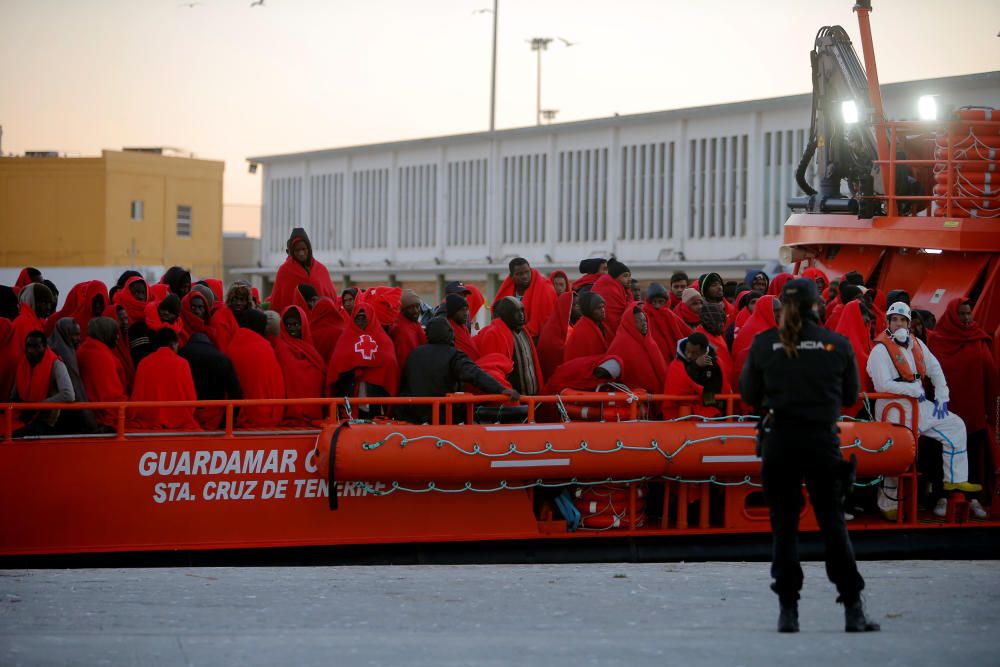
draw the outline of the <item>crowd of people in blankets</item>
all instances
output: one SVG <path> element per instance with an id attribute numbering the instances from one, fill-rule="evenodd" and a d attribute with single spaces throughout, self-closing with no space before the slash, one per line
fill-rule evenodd
<path id="1" fill-rule="evenodd" d="M 294 229 L 287 243 L 288 257 L 277 273 L 273 292 L 264 304 L 251 286 L 239 281 L 227 288 L 217 278 L 193 281 L 189 271 L 173 266 L 152 286 L 137 271 L 125 271 L 110 290 L 99 280 L 74 285 L 57 312 L 58 289 L 35 268 L 24 269 L 14 287 L 0 287 L 0 392 L 15 402 L 92 402 L 343 397 L 439 396 L 459 390 L 507 395 L 512 404 L 524 395 L 594 390 L 611 382 L 651 394 L 699 397 L 694 401 L 666 401 L 650 407 L 649 417 L 675 418 L 684 410 L 708 417 L 721 415 L 725 407 L 716 396 L 739 392 L 739 377 L 755 334 L 776 326 L 781 288 L 792 276 L 749 271 L 741 284 L 711 272 L 692 281 L 682 272 L 673 273 L 667 286 L 651 281 L 643 291 L 625 264 L 615 258 L 582 260 L 575 281 L 562 270 L 545 276 L 521 258 L 514 259 L 492 305 L 492 322 L 476 332 L 473 322 L 486 300 L 474 286 L 451 281 L 443 303 L 427 307 L 413 291 L 396 287 L 350 288 L 337 292 L 324 265 L 314 258 L 306 231 Z M 814 267 L 801 274 L 815 280 L 823 298 L 818 321 L 851 341 L 864 389 L 905 393 L 916 386 L 922 401 L 934 402 L 934 418 L 959 415 L 962 433 L 951 432 L 946 445 L 958 452 L 968 435 L 985 443 L 1000 386 L 1000 340 L 975 325 L 967 298 L 952 299 L 939 321 L 927 310 L 910 309 L 906 292 L 869 289 L 856 271 L 833 280 Z M 15 412 L 17 436 L 115 431 L 116 409 L 26 411 Z M 218 430 L 226 424 L 224 407 L 138 407 L 128 410 L 128 430 Z M 324 405 L 244 406 L 236 410 L 236 428 L 251 429 L 314 425 L 324 418 Z M 917 381 L 904 388 L 905 367 L 892 366 L 903 357 L 891 330 L 903 327 L 916 339 L 907 357 Z M 431 418 L 429 406 L 397 406 L 392 416 L 420 423 Z M 864 399 L 849 414 L 879 418 Z M 370 413 L 387 411 L 355 401 Z M 952 463 L 945 451 L 945 481 Z"/>

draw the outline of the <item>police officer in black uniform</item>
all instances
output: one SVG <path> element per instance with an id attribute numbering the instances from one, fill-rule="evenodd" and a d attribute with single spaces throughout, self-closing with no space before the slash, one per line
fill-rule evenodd
<path id="1" fill-rule="evenodd" d="M 843 502 L 853 480 L 853 468 L 841 455 L 837 423 L 842 406 L 853 405 L 859 394 L 859 380 L 854 353 L 847 338 L 819 326 L 815 309 L 819 296 L 813 280 L 795 278 L 784 285 L 779 327 L 756 335 L 740 380 L 742 398 L 763 416 L 758 444 L 763 461 L 761 471 L 764 493 L 769 505 L 773 539 L 772 587 L 780 601 L 778 632 L 798 632 L 798 601 L 803 579 L 798 552 L 797 535 L 804 480 L 825 544 L 827 574 L 839 592 L 838 601 L 845 605 L 846 632 L 879 631 L 879 625 L 866 618 L 861 597 L 865 582 L 858 571 L 844 517 Z"/>

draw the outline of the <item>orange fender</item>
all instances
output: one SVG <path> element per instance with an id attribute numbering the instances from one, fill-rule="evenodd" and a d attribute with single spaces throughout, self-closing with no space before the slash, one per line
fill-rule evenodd
<path id="1" fill-rule="evenodd" d="M 759 474 L 759 459 L 754 455 L 756 430 L 753 424 L 688 421 L 673 422 L 647 421 L 643 422 L 488 425 L 343 424 L 326 426 L 318 437 L 317 452 L 320 474 L 334 481 L 377 481 L 424 485 L 432 483 L 453 488 L 468 483 L 496 483 L 520 480 L 625 480 L 661 476 L 689 479 L 720 479 L 739 480 Z M 859 476 L 873 477 L 880 474 L 895 475 L 905 471 L 914 461 L 915 445 L 911 430 L 884 423 L 842 422 L 841 440 L 845 455 L 857 454 Z"/>

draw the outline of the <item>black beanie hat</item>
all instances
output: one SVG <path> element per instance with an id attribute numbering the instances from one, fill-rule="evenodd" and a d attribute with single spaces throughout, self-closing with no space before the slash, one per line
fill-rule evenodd
<path id="1" fill-rule="evenodd" d="M 863 275 L 859 272 L 855 271 L 851 271 L 844 275 L 844 279 L 847 283 L 859 286 L 864 286 L 864 279 Z"/>
<path id="2" fill-rule="evenodd" d="M 469 307 L 468 301 L 462 296 L 458 294 L 448 294 L 445 300 L 447 316 L 450 318 L 462 309 Z"/>
<path id="3" fill-rule="evenodd" d="M 611 258 L 608 262 L 608 267 L 609 273 L 614 279 L 625 273 L 630 271 L 627 265 L 626 265 L 615 258 Z"/>
<path id="4" fill-rule="evenodd" d="M 588 258 L 581 261 L 579 265 L 579 272 L 582 274 L 595 274 L 599 272 L 602 264 L 606 263 L 605 258 Z"/>
<path id="5" fill-rule="evenodd" d="M 442 317 L 439 316 L 431 318 L 426 326 L 426 336 L 428 343 L 437 344 L 448 343 L 453 332 L 452 328 L 448 321 Z"/>
<path id="6" fill-rule="evenodd" d="M 176 316 L 180 316 L 181 306 L 181 301 L 179 297 L 172 293 L 166 296 L 160 303 L 158 307 Z"/>
<path id="7" fill-rule="evenodd" d="M 669 300 L 669 294 L 666 288 L 661 284 L 657 282 L 651 282 L 647 288 L 646 301 L 651 303 L 653 298 L 658 297 L 662 297 Z"/>
<path id="8" fill-rule="evenodd" d="M 242 313 L 239 322 L 240 327 L 249 329 L 257 333 L 262 337 L 266 335 L 267 317 L 263 312 L 252 308 L 249 308 Z"/>

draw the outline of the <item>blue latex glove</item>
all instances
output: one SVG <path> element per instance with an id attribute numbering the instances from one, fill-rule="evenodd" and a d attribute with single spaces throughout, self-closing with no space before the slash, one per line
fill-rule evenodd
<path id="1" fill-rule="evenodd" d="M 934 417 L 940 419 L 947 417 L 949 413 L 948 408 L 948 402 L 946 401 L 939 403 L 935 400 L 935 408 L 933 414 Z"/>
<path id="2" fill-rule="evenodd" d="M 918 399 L 918 403 L 922 403 L 926 401 L 926 396 L 923 392 L 919 395 Z"/>

